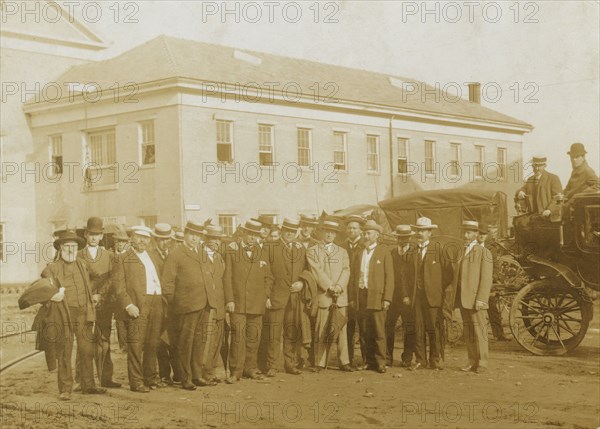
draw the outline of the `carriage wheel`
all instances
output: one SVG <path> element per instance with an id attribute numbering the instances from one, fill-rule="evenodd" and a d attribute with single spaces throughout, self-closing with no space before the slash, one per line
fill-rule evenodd
<path id="1" fill-rule="evenodd" d="M 549 279 L 543 279 L 532 282 L 518 292 L 511 307 L 509 317 L 512 334 L 521 346 L 532 353 L 538 355 L 561 355 L 575 348 L 583 339 L 588 328 L 590 317 L 584 309 L 585 302 L 575 289 L 561 282 L 553 281 Z"/>

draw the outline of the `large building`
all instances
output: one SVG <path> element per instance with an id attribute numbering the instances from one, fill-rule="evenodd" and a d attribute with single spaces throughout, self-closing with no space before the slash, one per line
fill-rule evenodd
<path id="1" fill-rule="evenodd" d="M 239 223 L 257 214 L 273 215 L 277 220 L 303 213 L 319 214 L 361 203 L 369 203 L 416 190 L 470 186 L 514 192 L 521 181 L 522 136 L 533 128 L 528 124 L 480 105 L 477 84 L 470 85 L 470 100 L 459 98 L 411 79 L 162 36 L 108 60 L 74 66 L 56 80 L 60 85 L 73 90 L 59 100 L 33 100 L 25 104 L 33 138 L 35 160 L 46 167 L 48 178 L 36 184 L 37 236 L 44 237 L 64 225 L 82 225 L 89 215 L 101 216 L 108 222 L 150 225 L 162 221 L 181 226 L 187 219 L 212 219 L 231 233 Z"/>

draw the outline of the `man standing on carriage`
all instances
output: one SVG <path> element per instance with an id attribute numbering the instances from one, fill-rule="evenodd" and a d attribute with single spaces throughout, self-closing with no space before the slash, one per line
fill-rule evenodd
<path id="1" fill-rule="evenodd" d="M 584 192 L 588 188 L 594 188 L 598 189 L 599 181 L 598 177 L 592 168 L 587 163 L 585 156 L 587 153 L 583 144 L 581 143 L 573 143 L 567 153 L 570 157 L 573 169 L 569 180 L 564 190 L 565 198 L 568 200 L 578 193 Z"/>
<path id="2" fill-rule="evenodd" d="M 525 200 L 527 203 L 528 212 L 534 214 L 539 214 L 546 218 L 551 215 L 550 206 L 556 196 L 562 193 L 562 186 L 559 177 L 545 170 L 547 159 L 545 156 L 534 156 L 531 161 L 533 173 L 527 180 L 524 186 L 517 191 L 516 196 L 516 201 Z"/>

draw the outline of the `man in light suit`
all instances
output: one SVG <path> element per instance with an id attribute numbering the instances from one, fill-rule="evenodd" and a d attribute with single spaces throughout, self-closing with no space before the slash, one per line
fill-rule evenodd
<path id="1" fill-rule="evenodd" d="M 128 343 L 127 354 L 128 372 L 130 389 L 135 392 L 146 393 L 154 386 L 158 377 L 157 368 L 157 350 L 160 340 L 165 305 L 159 271 L 160 262 L 152 257 L 147 251 L 150 245 L 152 229 L 144 226 L 133 226 L 132 247 L 127 252 L 116 259 L 113 275 L 113 280 L 122 311 L 126 312 L 127 339 Z"/>
<path id="2" fill-rule="evenodd" d="M 531 163 L 534 174 L 528 178 L 524 186 L 517 191 L 516 196 L 516 200 L 526 200 L 528 204 L 529 212 L 533 214 L 539 214 L 547 218 L 551 215 L 550 206 L 553 201 L 554 197 L 562 193 L 562 186 L 559 177 L 549 172 L 545 171 L 547 158 L 544 156 L 533 156 Z"/>
<path id="3" fill-rule="evenodd" d="M 342 314 L 347 316 L 348 294 L 348 283 L 350 274 L 349 259 L 346 250 L 334 243 L 340 225 L 333 221 L 323 221 L 321 228 L 324 242 L 309 248 L 307 254 L 307 260 L 311 271 L 316 279 L 318 288 L 318 307 L 315 326 L 315 356 L 315 371 L 318 372 L 327 366 L 328 346 L 328 323 L 331 305 L 335 303 Z M 339 333 L 337 340 L 337 347 L 340 370 L 350 372 L 354 371 L 350 365 L 348 353 L 348 345 L 346 329 L 346 324 L 338 327 Z"/>
<path id="4" fill-rule="evenodd" d="M 461 259 L 453 282 L 456 291 L 455 300 L 455 306 L 460 308 L 464 326 L 463 333 L 467 347 L 469 365 L 462 369 L 463 371 L 482 372 L 487 371 L 488 361 L 487 315 L 488 303 L 492 282 L 493 265 L 491 252 L 477 243 L 477 239 L 479 224 L 475 221 L 464 221 L 462 226 L 465 246 L 465 252 Z"/>
<path id="5" fill-rule="evenodd" d="M 351 278 L 349 288 L 349 305 L 354 305 L 357 310 L 357 318 L 360 334 L 361 347 L 365 351 L 367 368 L 382 373 L 386 373 L 386 351 L 385 328 L 386 313 L 391 303 L 394 291 L 394 273 L 392 257 L 389 251 L 382 246 L 378 245 L 378 240 L 384 229 L 372 220 L 368 220 L 363 226 L 365 247 L 361 255 L 357 255 L 351 268 Z"/>

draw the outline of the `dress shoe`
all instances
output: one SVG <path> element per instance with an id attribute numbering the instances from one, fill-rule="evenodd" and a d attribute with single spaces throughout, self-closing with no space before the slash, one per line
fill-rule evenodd
<path id="1" fill-rule="evenodd" d="M 182 382 L 182 388 L 185 390 L 189 390 L 191 391 L 196 390 L 196 385 L 192 384 L 194 383 L 186 382 Z"/>
<path id="2" fill-rule="evenodd" d="M 378 367 L 377 372 L 382 373 L 386 373 L 386 368 L 383 366 L 379 368 Z"/>
<path id="3" fill-rule="evenodd" d="M 264 378 L 265 377 L 257 372 L 250 372 L 245 374 L 245 377 L 250 379 L 257 380 L 263 380 Z"/>
<path id="4" fill-rule="evenodd" d="M 299 375 L 303 372 L 302 371 L 296 368 L 289 368 L 291 369 L 286 369 L 286 372 L 293 375 Z"/>
<path id="5" fill-rule="evenodd" d="M 92 387 L 85 390 L 82 390 L 82 393 L 85 394 L 104 394 L 106 393 L 106 389 L 101 387 Z"/>
<path id="6" fill-rule="evenodd" d="M 216 376 L 215 376 L 207 379 L 207 380 L 209 383 L 213 383 L 218 384 L 223 382 L 224 381 L 220 378 Z"/>
<path id="7" fill-rule="evenodd" d="M 361 365 L 356 365 L 356 370 L 360 371 L 363 370 L 368 369 L 368 365 L 364 364 L 359 364 Z"/>
<path id="8" fill-rule="evenodd" d="M 160 380 L 155 381 L 150 383 L 148 383 L 148 387 L 149 387 L 152 389 L 163 388 L 168 386 L 169 385 L 165 383 Z"/>
<path id="9" fill-rule="evenodd" d="M 111 380 L 112 381 L 110 381 L 103 383 L 102 382 L 102 387 L 111 388 L 119 388 L 123 385 L 122 384 Z"/>
<path id="10" fill-rule="evenodd" d="M 210 386 L 214 386 L 218 383 L 214 382 L 210 382 L 210 381 L 203 378 L 198 378 L 200 379 L 192 379 L 192 383 L 197 386 L 203 387 Z"/>
<path id="11" fill-rule="evenodd" d="M 71 394 L 68 392 L 64 392 L 59 395 L 59 400 L 64 401 L 69 401 L 71 398 Z"/>
<path id="12" fill-rule="evenodd" d="M 325 368 L 321 366 L 315 366 L 312 370 L 312 372 L 317 373 L 322 372 L 320 371 L 325 370 Z"/>
<path id="13" fill-rule="evenodd" d="M 167 385 L 173 385 L 174 382 L 173 381 L 171 378 L 172 377 L 162 377 L 161 380 L 161 382 Z"/>
<path id="14" fill-rule="evenodd" d="M 387 367 L 392 367 L 393 365 L 393 361 L 387 361 L 386 364 Z"/>
<path id="15" fill-rule="evenodd" d="M 147 386 L 143 385 L 139 385 L 130 388 L 131 391 L 141 393 L 149 393 L 151 389 Z"/>
<path id="16" fill-rule="evenodd" d="M 272 368 L 268 370 L 266 374 L 267 377 L 275 377 L 277 373 L 278 372 L 274 369 Z"/>
<path id="17" fill-rule="evenodd" d="M 469 365 L 460 369 L 462 370 L 460 371 L 467 372 L 476 372 L 477 370 L 477 368 L 473 365 Z"/>
<path id="18" fill-rule="evenodd" d="M 227 384 L 233 384 L 239 380 L 239 377 L 235 376 L 231 376 L 227 378 L 226 377 L 225 382 Z"/>
<path id="19" fill-rule="evenodd" d="M 478 373 L 478 374 L 487 372 L 488 369 L 485 367 L 478 366 L 474 371 L 474 372 Z"/>
<path id="20" fill-rule="evenodd" d="M 354 372 L 355 370 L 348 364 L 344 364 L 346 365 L 341 365 L 339 369 L 342 371 L 347 372 Z"/>

